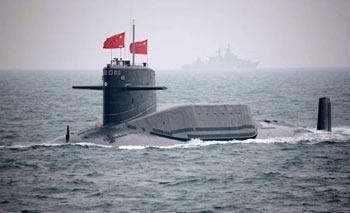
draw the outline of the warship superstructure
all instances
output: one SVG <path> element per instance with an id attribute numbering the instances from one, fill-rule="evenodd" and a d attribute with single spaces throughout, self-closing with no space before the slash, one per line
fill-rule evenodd
<path id="1" fill-rule="evenodd" d="M 196 70 L 203 71 L 207 70 L 212 71 L 225 71 L 248 70 L 252 70 L 256 69 L 259 63 L 255 61 L 251 61 L 239 58 L 236 54 L 233 53 L 229 45 L 228 45 L 224 52 L 224 54 L 222 54 L 220 48 L 217 52 L 217 55 L 215 56 L 210 57 L 206 60 L 201 60 L 203 59 L 197 58 L 193 63 L 185 65 L 182 66 L 182 69 L 187 70 Z"/>
<path id="2" fill-rule="evenodd" d="M 192 139 L 211 140 L 241 140 L 259 138 L 282 137 L 291 137 L 301 132 L 299 128 L 273 120 L 256 121 L 252 118 L 249 107 L 243 104 L 224 103 L 220 104 L 175 104 L 168 106 L 157 107 L 156 91 L 168 89 L 163 86 L 157 86 L 155 80 L 155 71 L 148 67 L 147 62 L 136 66 L 134 58 L 135 51 L 133 46 L 133 61 L 114 58 L 103 70 L 102 85 L 94 86 L 72 86 L 76 89 L 103 90 L 103 125 L 75 133 L 71 132 L 68 125 L 65 136 L 57 138 L 53 142 L 71 143 L 88 142 L 118 146 L 130 145 L 135 146 L 169 146 L 186 142 Z M 331 126 L 330 119 L 330 103 L 328 98 L 320 100 L 319 122 L 318 129 L 330 130 Z"/>

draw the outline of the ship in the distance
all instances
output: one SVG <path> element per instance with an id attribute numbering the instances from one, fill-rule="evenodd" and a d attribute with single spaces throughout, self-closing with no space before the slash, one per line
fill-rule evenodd
<path id="1" fill-rule="evenodd" d="M 184 65 L 182 67 L 183 70 L 197 70 L 204 71 L 202 70 L 219 71 L 223 70 L 225 71 L 246 70 L 255 70 L 260 62 L 242 59 L 232 52 L 230 46 L 228 45 L 224 52 L 224 54 L 222 54 L 220 48 L 217 52 L 216 56 L 209 57 L 209 59 L 205 60 L 198 58 L 193 63 Z"/>

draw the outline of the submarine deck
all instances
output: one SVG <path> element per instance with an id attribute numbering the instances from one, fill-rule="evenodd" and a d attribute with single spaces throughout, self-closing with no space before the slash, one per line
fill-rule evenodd
<path id="1" fill-rule="evenodd" d="M 178 144 L 182 144 L 192 139 L 211 140 L 242 140 L 255 138 L 260 139 L 275 137 L 291 137 L 295 135 L 299 132 L 298 128 L 282 123 L 275 121 L 253 121 L 250 115 L 249 109 L 246 105 L 234 104 L 186 104 L 180 105 L 166 105 L 160 106 L 156 112 L 116 125 L 109 125 L 98 128 L 89 129 L 76 133 L 70 135 L 69 143 L 88 142 L 119 147 L 120 146 L 172 146 Z M 54 143 L 66 143 L 65 137 L 63 136 L 51 141 Z"/>

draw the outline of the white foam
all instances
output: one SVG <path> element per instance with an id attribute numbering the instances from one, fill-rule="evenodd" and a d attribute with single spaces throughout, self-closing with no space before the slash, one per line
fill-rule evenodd
<path id="1" fill-rule="evenodd" d="M 149 148 L 153 147 L 151 146 L 138 146 L 128 145 L 126 146 L 119 146 L 118 149 L 133 150 L 137 150 Z M 156 148 L 158 148 L 157 146 Z"/>
<path id="2" fill-rule="evenodd" d="M 178 148 L 182 149 L 203 147 L 212 145 L 237 144 L 264 144 L 285 143 L 289 143 L 294 144 L 298 143 L 315 144 L 322 142 L 328 141 L 337 142 L 350 142 L 350 127 L 335 127 L 332 132 L 322 131 L 318 131 L 314 129 L 309 129 L 308 128 L 309 132 L 300 134 L 294 137 L 280 137 L 264 139 L 233 140 L 227 141 L 203 141 L 199 139 L 193 139 L 188 142 L 169 146 L 134 146 L 130 145 L 126 146 L 119 146 L 118 149 L 131 150 L 139 150 L 149 148 L 170 149 L 174 149 Z M 113 145 L 106 145 L 87 142 L 71 143 L 49 143 L 33 144 L 20 145 L 4 146 L 0 146 L 1 149 L 6 148 L 12 148 L 17 149 L 24 148 L 28 148 L 36 146 L 48 147 L 63 146 L 87 146 L 107 148 L 113 148 Z"/>
<path id="3" fill-rule="evenodd" d="M 85 146 L 93 146 L 98 147 L 109 148 L 113 148 L 113 147 L 112 145 L 108 145 L 98 144 L 87 142 L 80 142 L 78 143 L 74 143 L 70 145 Z"/>
<path id="4" fill-rule="evenodd" d="M 149 148 L 170 149 L 179 148 L 195 148 L 208 146 L 212 145 L 227 144 L 264 144 L 285 143 L 289 143 L 293 144 L 302 143 L 311 144 L 315 144 L 326 141 L 339 142 L 350 142 L 350 127 L 336 127 L 338 128 L 333 128 L 333 132 L 322 131 L 312 130 L 314 129 L 309 129 L 310 132 L 300 134 L 300 135 L 292 137 L 280 137 L 264 139 L 253 139 L 241 140 L 219 141 L 203 141 L 199 139 L 193 139 L 186 143 L 168 146 L 120 146 L 119 149 L 136 150 L 144 149 Z"/>

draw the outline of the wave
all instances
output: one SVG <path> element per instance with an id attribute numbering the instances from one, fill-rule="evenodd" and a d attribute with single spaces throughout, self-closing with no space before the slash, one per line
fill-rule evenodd
<path id="1" fill-rule="evenodd" d="M 0 149 L 21 149 L 41 147 L 79 146 L 86 147 L 114 148 L 124 150 L 138 150 L 150 148 L 164 149 L 193 148 L 203 147 L 212 145 L 239 144 L 266 144 L 285 143 L 296 144 L 300 143 L 311 144 L 315 144 L 327 142 L 336 143 L 350 142 L 350 127 L 336 127 L 338 128 L 333 128 L 333 132 L 319 131 L 312 129 L 306 129 L 310 132 L 305 133 L 292 137 L 280 137 L 264 139 L 233 140 L 227 141 L 203 141 L 199 139 L 193 139 L 188 142 L 169 146 L 141 146 L 137 145 L 119 146 L 106 145 L 87 142 L 71 143 L 52 143 L 52 142 L 37 144 L 15 145 L 4 146 L 0 146 Z"/>
<path id="2" fill-rule="evenodd" d="M 208 146 L 212 145 L 237 144 L 264 144 L 287 143 L 296 144 L 300 143 L 311 144 L 316 144 L 326 142 L 335 142 L 333 143 L 342 142 L 350 142 L 350 127 L 336 127 L 338 128 L 333 128 L 333 132 L 319 131 L 313 129 L 309 129 L 308 128 L 309 132 L 301 134 L 297 136 L 291 137 L 280 137 L 264 139 L 253 139 L 241 140 L 219 141 L 203 141 L 199 139 L 193 139 L 186 143 L 169 146 L 119 146 L 118 149 L 137 150 L 149 148 L 169 149 L 180 148 L 195 148 Z"/>

